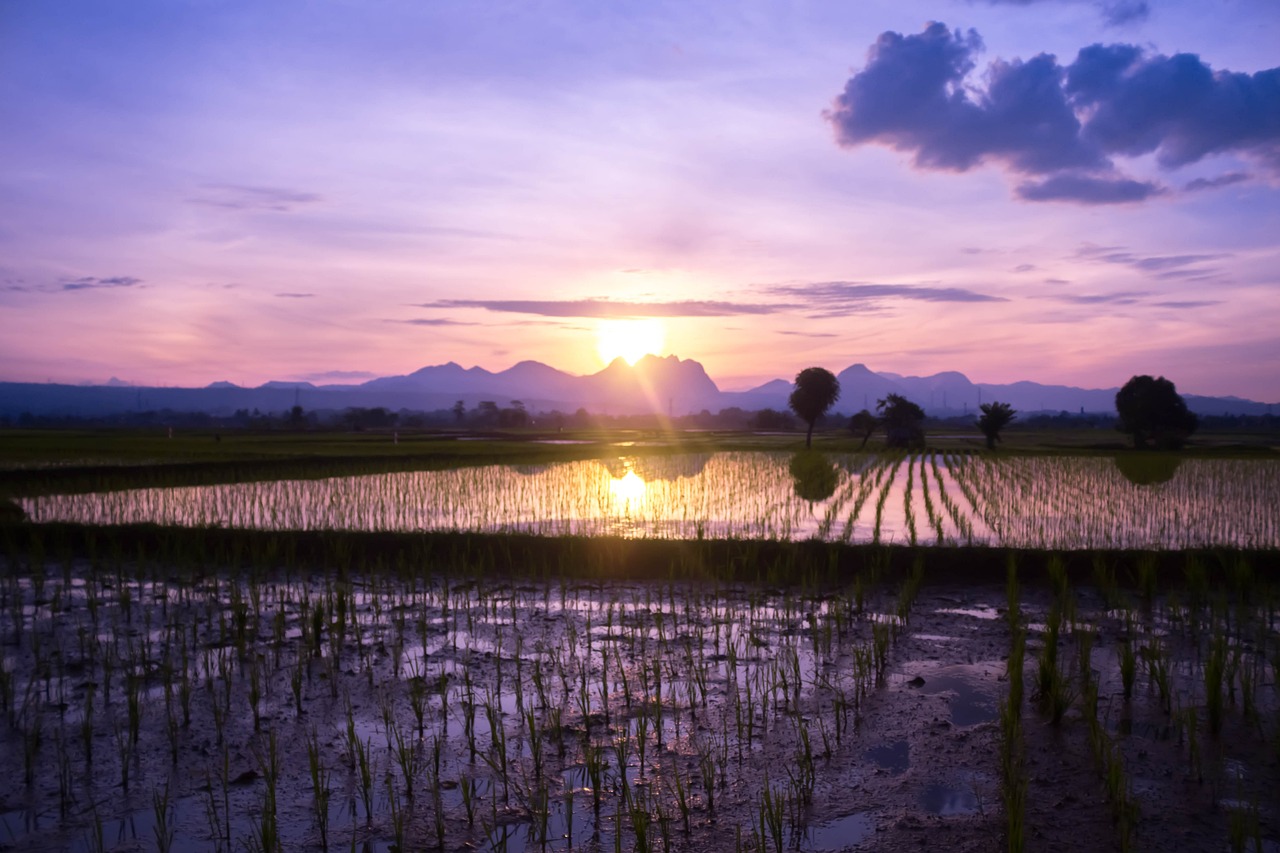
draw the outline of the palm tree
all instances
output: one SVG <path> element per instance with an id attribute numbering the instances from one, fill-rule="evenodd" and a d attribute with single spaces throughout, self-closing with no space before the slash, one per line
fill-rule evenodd
<path id="1" fill-rule="evenodd" d="M 1011 408 L 1010 404 L 1000 402 L 982 403 L 980 407 L 983 414 L 977 421 L 977 425 L 986 437 L 988 449 L 996 450 L 996 443 L 1000 440 L 999 435 L 1001 430 L 1016 418 L 1016 411 Z"/>
<path id="2" fill-rule="evenodd" d="M 816 420 L 824 414 L 839 399 L 839 382 L 831 372 L 821 367 L 809 367 L 797 374 L 795 381 L 796 386 L 789 398 L 789 406 L 798 416 L 808 424 L 806 439 L 806 448 L 811 447 L 812 434 Z"/>

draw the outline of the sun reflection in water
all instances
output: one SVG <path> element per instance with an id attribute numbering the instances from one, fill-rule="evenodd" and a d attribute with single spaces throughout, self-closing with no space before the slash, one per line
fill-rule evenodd
<path id="1" fill-rule="evenodd" d="M 646 483 L 634 470 L 628 469 L 621 478 L 611 478 L 609 485 L 610 491 L 616 510 L 624 515 L 642 508 L 646 495 Z"/>

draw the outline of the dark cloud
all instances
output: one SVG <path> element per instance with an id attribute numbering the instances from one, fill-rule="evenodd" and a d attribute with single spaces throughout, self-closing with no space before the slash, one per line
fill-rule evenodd
<path id="1" fill-rule="evenodd" d="M 126 288 L 135 287 L 141 284 L 143 280 L 129 276 L 117 276 L 105 278 L 83 277 L 67 282 L 63 282 L 58 289 L 65 291 L 76 291 L 100 289 Z"/>
<path id="2" fill-rule="evenodd" d="M 211 184 L 201 187 L 201 195 L 186 199 L 191 203 L 236 210 L 288 212 L 298 206 L 312 204 L 322 201 L 322 196 L 314 193 L 280 188 L 225 184 Z"/>
<path id="3" fill-rule="evenodd" d="M 291 298 L 295 299 L 314 298 L 316 294 L 307 292 L 282 292 L 274 294 L 277 298 Z"/>
<path id="4" fill-rule="evenodd" d="M 1186 300 L 1182 301 L 1167 301 L 1152 303 L 1153 307 L 1157 307 L 1175 309 L 1192 309 L 1222 304 L 1224 302 L 1220 300 Z"/>
<path id="5" fill-rule="evenodd" d="M 1062 285 L 1069 284 L 1070 280 L 1058 278 L 1048 278 L 1044 280 L 1044 283 L 1054 285 Z"/>
<path id="6" fill-rule="evenodd" d="M 1024 182 L 1014 190 L 1019 198 L 1030 201 L 1067 201 L 1091 205 L 1138 202 L 1163 193 L 1164 189 L 1158 185 L 1116 176 L 1110 177 L 1096 177 L 1082 174 L 1062 173 L 1038 182 Z"/>
<path id="7" fill-rule="evenodd" d="M 416 307 L 450 309 L 471 308 L 497 312 L 517 313 L 556 317 L 624 318 L 653 317 L 705 317 L 772 314 L 795 306 L 696 300 L 658 302 L 628 302 L 603 299 L 581 299 L 577 300 L 444 300 L 423 304 Z"/>
<path id="8" fill-rule="evenodd" d="M 1013 271 L 1017 273 L 1022 273 L 1032 271 L 1037 269 L 1036 265 L 1029 263 L 1024 263 L 1015 267 Z"/>
<path id="9" fill-rule="evenodd" d="M 869 51 L 866 66 L 850 78 L 826 115 L 842 147 L 876 143 L 910 154 L 916 168 L 963 172 L 988 162 L 1031 177 L 1016 188 L 1023 200 L 1107 204 L 1144 201 L 1164 191 L 1158 184 L 1130 179 L 1118 172 L 1112 158 L 1154 154 L 1159 165 L 1172 170 L 1221 152 L 1251 156 L 1280 172 L 1280 67 L 1251 74 L 1213 70 L 1194 54 L 1149 55 L 1133 44 L 1094 45 L 1084 48 L 1070 65 L 1061 66 L 1053 55 L 1040 54 L 1026 60 L 994 61 L 987 66 L 981 88 L 970 81 L 982 43 L 976 32 L 953 31 L 935 21 L 918 34 L 883 33 Z M 1108 3 L 1115 19 L 1131 20 L 1146 13 L 1144 2 Z"/>
<path id="10" fill-rule="evenodd" d="M 1218 188 L 1248 181 L 1253 177 L 1249 173 L 1237 172 L 1231 172 L 1212 178 L 1199 178 L 1191 181 L 1184 186 L 1184 191 L 1191 192 Z"/>

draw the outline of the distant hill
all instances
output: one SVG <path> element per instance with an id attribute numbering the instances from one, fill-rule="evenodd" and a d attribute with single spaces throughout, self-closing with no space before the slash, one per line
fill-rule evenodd
<path id="1" fill-rule="evenodd" d="M 0 415 L 15 417 L 25 412 L 37 415 L 97 417 L 136 411 L 168 409 L 226 416 L 243 409 L 282 413 L 297 404 L 308 410 L 339 410 L 356 407 L 431 411 L 449 409 L 460 399 L 470 409 L 487 400 L 504 407 L 519 399 L 529 411 L 574 411 L 580 408 L 611 414 L 657 412 L 677 415 L 736 406 L 745 410 L 786 409 L 793 383 L 781 377 L 742 392 L 722 392 L 697 360 L 649 355 L 632 366 L 619 358 L 597 373 L 577 377 L 536 361 L 522 361 L 498 373 L 479 367 L 464 368 L 453 362 L 425 367 L 406 375 L 381 377 L 359 384 L 318 386 L 306 381 L 272 381 L 251 389 L 220 380 L 202 388 L 167 388 L 132 386 L 116 381 L 100 386 L 0 382 Z M 974 414 L 982 402 L 1004 401 L 1021 412 L 1113 412 L 1116 389 L 1088 389 L 1023 381 L 1007 384 L 974 383 L 962 373 L 950 370 L 924 377 L 874 371 L 858 362 L 837 373 L 842 395 L 834 410 L 848 415 L 863 408 L 874 410 L 876 402 L 892 392 L 904 395 L 935 416 Z M 1238 398 L 1184 395 L 1189 407 L 1200 414 L 1260 415 L 1269 412 L 1268 404 Z"/>

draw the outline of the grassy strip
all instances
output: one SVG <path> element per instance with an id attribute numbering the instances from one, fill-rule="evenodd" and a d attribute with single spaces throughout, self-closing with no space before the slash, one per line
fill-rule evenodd
<path id="1" fill-rule="evenodd" d="M 784 584 L 844 584 L 868 572 L 879 578 L 907 578 L 920 571 L 925 581 L 1002 583 L 1010 559 L 1016 559 L 1021 580 L 1043 582 L 1062 574 L 1076 582 L 1090 582 L 1100 560 L 1112 568 L 1114 583 L 1136 589 L 1158 578 L 1161 589 L 1184 585 L 1188 563 L 1196 564 L 1198 582 L 1218 582 L 1232 588 L 1280 573 L 1280 551 L 1219 550 L 1198 552 L 1096 550 L 1052 553 L 989 547 L 933 547 L 766 540 L 682 540 L 569 537 L 451 532 L 252 531 L 217 528 L 179 528 L 150 525 L 95 526 L 64 523 L 32 524 L 0 524 L 0 543 L 11 558 L 22 556 L 34 565 L 47 556 L 152 562 L 196 570 L 226 567 L 358 569 L 414 573 L 425 570 L 548 578 L 706 580 Z"/>

